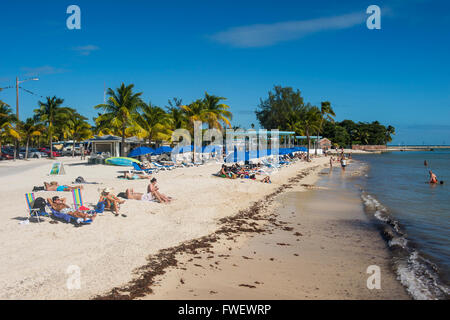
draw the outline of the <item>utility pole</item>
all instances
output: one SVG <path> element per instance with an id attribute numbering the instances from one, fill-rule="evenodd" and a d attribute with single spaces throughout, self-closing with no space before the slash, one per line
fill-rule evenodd
<path id="1" fill-rule="evenodd" d="M 16 78 L 16 115 L 18 121 L 19 119 L 19 81 L 17 76 Z"/>
<path id="2" fill-rule="evenodd" d="M 19 119 L 19 84 L 28 81 L 37 81 L 40 79 L 38 78 L 34 78 L 26 79 L 21 81 L 20 82 L 18 77 L 16 77 L 16 116 L 18 121 Z"/>

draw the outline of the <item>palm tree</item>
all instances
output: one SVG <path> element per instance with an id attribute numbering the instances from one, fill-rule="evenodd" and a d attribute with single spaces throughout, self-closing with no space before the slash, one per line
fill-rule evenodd
<path id="1" fill-rule="evenodd" d="M 392 141 L 392 139 L 391 135 L 395 135 L 396 134 L 395 132 L 395 128 L 393 126 L 389 125 L 386 130 L 385 137 L 386 145 L 387 143 Z"/>
<path id="2" fill-rule="evenodd" d="M 370 137 L 369 132 L 368 132 L 362 128 L 357 131 L 357 135 L 358 139 L 362 145 L 367 145 L 369 143 L 369 139 Z"/>
<path id="3" fill-rule="evenodd" d="M 20 133 L 22 137 L 26 142 L 25 157 L 23 158 L 27 159 L 28 157 L 29 144 L 32 139 L 39 136 L 44 132 L 45 128 L 44 126 L 38 123 L 37 122 L 34 118 L 27 118 L 25 122 L 21 122 L 19 123 Z"/>
<path id="4" fill-rule="evenodd" d="M 308 104 L 300 111 L 299 118 L 297 125 L 298 130 L 302 133 L 307 137 L 308 150 L 307 155 L 307 161 L 311 160 L 310 159 L 310 137 L 311 133 L 319 131 L 321 117 L 321 113 L 319 109 L 315 106 L 311 106 Z"/>
<path id="5" fill-rule="evenodd" d="M 210 120 L 211 116 L 208 110 L 206 110 L 203 100 L 199 99 L 188 105 L 179 106 L 185 115 L 186 119 L 187 119 L 188 129 L 191 133 L 191 136 L 195 136 L 194 130 L 195 122 L 202 122 L 209 118 Z M 193 160 L 195 163 L 196 145 L 194 142 L 193 153 Z"/>
<path id="6" fill-rule="evenodd" d="M 143 105 L 143 101 L 141 99 L 142 92 L 137 93 L 133 93 L 134 84 L 131 84 L 127 86 L 123 82 L 121 86 L 114 91 L 113 89 L 109 88 L 107 94 L 109 97 L 107 103 L 95 106 L 96 109 L 101 109 L 105 112 L 96 119 L 97 126 L 100 123 L 108 123 L 109 125 L 119 129 L 122 140 L 121 147 L 121 155 L 124 156 L 125 150 L 125 144 L 126 130 L 136 124 L 136 121 L 139 111 Z"/>
<path id="7" fill-rule="evenodd" d="M 182 99 L 174 98 L 173 99 L 168 101 L 168 106 L 166 106 L 167 113 L 168 113 L 171 119 L 172 126 L 171 129 L 174 130 L 184 128 L 186 128 L 187 120 L 184 112 L 181 108 L 182 104 Z"/>
<path id="8" fill-rule="evenodd" d="M 87 118 L 83 116 L 77 112 L 73 109 L 69 111 L 71 115 L 70 118 L 66 123 L 64 130 L 65 137 L 70 137 L 73 142 L 72 153 L 72 157 L 76 156 L 75 155 L 75 147 L 76 143 L 91 138 L 92 134 L 91 125 L 87 122 Z"/>
<path id="9" fill-rule="evenodd" d="M 148 104 L 144 104 L 142 108 L 142 113 L 138 116 L 137 121 L 138 125 L 142 128 L 144 136 L 150 144 L 152 140 L 162 141 L 163 140 L 169 141 L 171 136 L 171 132 L 172 120 L 169 114 L 165 112 L 162 108 L 152 105 L 150 101 Z"/>
<path id="10" fill-rule="evenodd" d="M 47 97 L 45 102 L 38 101 L 39 108 L 34 110 L 37 118 L 47 126 L 47 131 L 49 139 L 50 147 L 50 157 L 53 157 L 53 140 L 55 133 L 55 124 L 63 115 L 67 111 L 60 107 L 64 102 L 64 100 L 54 96 L 52 97 Z"/>
<path id="11" fill-rule="evenodd" d="M 230 107 L 228 105 L 221 103 L 220 104 L 221 100 L 226 100 L 226 98 L 213 95 L 209 95 L 206 91 L 205 96 L 203 100 L 203 104 L 205 111 L 205 119 L 208 124 L 209 128 L 214 128 L 223 129 L 221 122 L 223 122 L 227 127 L 231 128 L 232 113 L 229 110 Z"/>
<path id="12" fill-rule="evenodd" d="M 6 139 L 20 139 L 20 135 L 18 131 L 12 126 L 17 120 L 16 116 L 12 113 L 11 109 L 7 104 L 0 102 L 0 151 L 2 147 L 2 142 Z"/>
<path id="13" fill-rule="evenodd" d="M 334 122 L 335 113 L 331 106 L 331 103 L 328 101 L 324 101 L 326 102 L 321 102 L 321 107 L 320 111 L 321 115 L 319 130 L 317 132 L 317 138 L 315 151 L 315 155 L 317 155 L 317 144 L 319 140 L 320 129 L 321 130 L 323 126 L 323 122 L 326 120 L 333 122 Z"/>

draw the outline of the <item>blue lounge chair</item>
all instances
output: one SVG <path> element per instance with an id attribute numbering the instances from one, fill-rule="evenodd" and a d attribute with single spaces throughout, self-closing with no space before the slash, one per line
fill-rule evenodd
<path id="1" fill-rule="evenodd" d="M 152 174 L 155 169 L 144 169 L 139 166 L 140 165 L 134 162 L 132 162 L 132 163 L 134 170 L 135 173 L 141 172 L 148 173 Z"/>
<path id="2" fill-rule="evenodd" d="M 92 223 L 92 220 L 90 219 L 84 220 L 80 218 L 77 218 L 67 214 L 54 210 L 48 202 L 47 204 L 53 216 L 59 219 L 63 220 L 68 223 L 75 222 L 73 223 L 80 224 L 88 224 Z"/>

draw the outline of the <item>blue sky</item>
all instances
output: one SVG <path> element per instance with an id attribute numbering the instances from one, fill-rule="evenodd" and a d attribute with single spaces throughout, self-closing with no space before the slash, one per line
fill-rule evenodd
<path id="1" fill-rule="evenodd" d="M 0 52 L 0 88 L 14 85 L 15 77 L 26 78 L 37 75 L 41 80 L 22 83 L 23 87 L 38 95 L 20 92 L 21 119 L 31 114 L 41 96 L 57 96 L 65 99 L 65 104 L 91 118 L 97 114 L 93 106 L 102 102 L 104 86 L 115 88 L 123 82 L 135 84 L 137 90 L 144 92 L 143 99 L 164 107 L 170 98 L 179 97 L 187 104 L 206 92 L 227 97 L 234 114 L 233 124 L 247 126 L 258 123 L 253 113 L 259 101 L 275 85 L 291 86 L 300 89 L 306 101 L 316 104 L 329 99 L 337 114 L 337 120 L 374 121 L 395 125 L 398 132 L 393 144 L 450 144 L 450 5 L 443 1 L 424 0 L 384 1 L 212 1 L 208 0 L 160 1 L 55 1 L 10 1 L 1 5 L 0 24 L 2 32 L 2 48 Z M 366 8 L 373 3 L 381 7 L 381 30 L 369 30 L 366 26 Z M 67 30 L 67 6 L 75 4 L 81 8 L 81 30 Z M 4 89 L 0 98 L 15 107 L 15 89 Z"/>

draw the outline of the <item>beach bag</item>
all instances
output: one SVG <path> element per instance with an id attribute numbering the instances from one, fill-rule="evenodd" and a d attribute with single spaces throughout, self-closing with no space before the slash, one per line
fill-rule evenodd
<path id="1" fill-rule="evenodd" d="M 33 209 L 38 209 L 38 212 L 41 213 L 46 213 L 46 202 L 44 198 L 40 197 L 39 197 L 37 198 L 36 198 L 33 204 Z"/>
<path id="2" fill-rule="evenodd" d="M 85 179 L 82 177 L 80 176 L 76 178 L 75 183 L 77 183 L 81 184 L 86 183 Z"/>
<path id="3" fill-rule="evenodd" d="M 106 203 L 104 201 L 100 201 L 100 203 L 99 201 L 95 207 L 95 212 L 98 213 L 103 213 L 105 208 Z"/>

